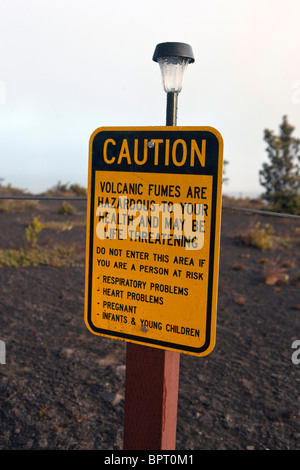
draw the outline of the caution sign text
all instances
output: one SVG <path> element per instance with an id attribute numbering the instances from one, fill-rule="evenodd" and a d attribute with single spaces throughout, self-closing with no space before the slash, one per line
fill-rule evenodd
<path id="1" fill-rule="evenodd" d="M 87 326 L 93 333 L 123 340 L 200 356 L 207 354 L 213 349 L 215 337 L 219 255 L 222 169 L 222 138 L 216 130 L 209 128 L 150 127 L 146 128 L 102 128 L 95 131 L 90 140 L 89 183 L 88 196 L 85 318 Z"/>

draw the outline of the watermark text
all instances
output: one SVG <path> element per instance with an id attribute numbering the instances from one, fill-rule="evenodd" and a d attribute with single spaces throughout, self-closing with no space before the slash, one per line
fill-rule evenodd
<path id="1" fill-rule="evenodd" d="M 0 340 L 0 364 L 6 364 L 6 349 L 5 342 Z"/>
<path id="2" fill-rule="evenodd" d="M 292 354 L 291 359 L 293 363 L 293 364 L 298 365 L 300 362 L 300 340 L 294 340 L 291 346 L 292 349 L 296 349 L 295 350 Z"/>

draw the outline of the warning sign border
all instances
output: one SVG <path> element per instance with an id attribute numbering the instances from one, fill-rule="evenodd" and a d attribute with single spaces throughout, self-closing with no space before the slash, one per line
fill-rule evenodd
<path id="1" fill-rule="evenodd" d="M 220 230 L 221 220 L 221 192 L 223 173 L 223 140 L 221 134 L 214 128 L 205 126 L 203 127 L 194 126 L 184 127 L 152 126 L 154 127 L 101 127 L 95 130 L 90 138 L 89 147 L 88 187 L 87 204 L 86 247 L 85 288 L 85 311 L 84 315 L 86 326 L 93 334 L 163 349 L 175 351 L 198 356 L 203 356 L 209 354 L 213 349 L 215 345 L 215 338 L 217 307 L 218 275 L 219 269 Z M 216 174 L 216 180 L 213 180 L 212 194 L 211 223 L 210 243 L 209 252 L 209 280 L 208 284 L 206 336 L 205 343 L 199 348 L 189 346 L 126 333 L 113 331 L 101 328 L 95 327 L 92 322 L 91 317 L 91 308 L 93 281 L 93 265 L 92 261 L 94 241 L 94 217 L 90 217 L 94 212 L 95 184 L 94 186 L 95 174 L 93 167 L 93 152 L 94 140 L 99 133 L 110 132 L 117 134 L 121 132 L 139 133 L 146 132 L 154 133 L 161 132 L 171 132 L 180 134 L 193 131 L 194 132 L 208 132 L 214 135 L 218 141 L 218 166 Z M 177 167 L 176 173 L 187 174 Z M 119 172 L 129 171 L 120 168 Z M 173 170 L 168 173 L 175 173 Z M 115 167 L 113 171 L 117 171 Z"/>

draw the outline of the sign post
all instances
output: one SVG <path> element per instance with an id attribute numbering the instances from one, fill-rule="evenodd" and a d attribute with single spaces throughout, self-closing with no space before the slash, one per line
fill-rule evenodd
<path id="1" fill-rule="evenodd" d="M 127 341 L 124 441 L 124 449 L 175 449 L 179 363 L 180 352 L 203 357 L 213 349 L 215 340 L 220 231 L 223 138 L 215 129 L 206 127 L 177 127 L 167 126 L 143 128 L 100 128 L 93 133 L 90 143 L 85 317 L 87 327 L 95 334 Z"/>
<path id="2" fill-rule="evenodd" d="M 220 233 L 223 140 L 217 130 L 206 127 L 177 127 L 177 102 L 187 64 L 195 62 L 192 47 L 184 43 L 160 43 L 156 47 L 152 60 L 159 63 L 167 99 L 166 127 L 134 128 L 104 128 L 96 130 L 90 138 L 87 231 L 85 319 L 88 328 L 95 334 L 127 341 L 124 423 L 124 450 L 174 450 L 176 441 L 177 409 L 180 353 L 202 356 L 208 354 L 214 348 L 215 338 Z"/>

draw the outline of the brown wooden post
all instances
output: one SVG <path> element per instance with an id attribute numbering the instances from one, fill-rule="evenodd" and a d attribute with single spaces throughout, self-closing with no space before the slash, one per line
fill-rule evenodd
<path id="1" fill-rule="evenodd" d="M 139 345 L 127 342 L 124 422 L 124 433 L 123 446 L 124 450 L 176 450 L 176 436 L 177 416 L 179 373 L 180 353 Z"/>

